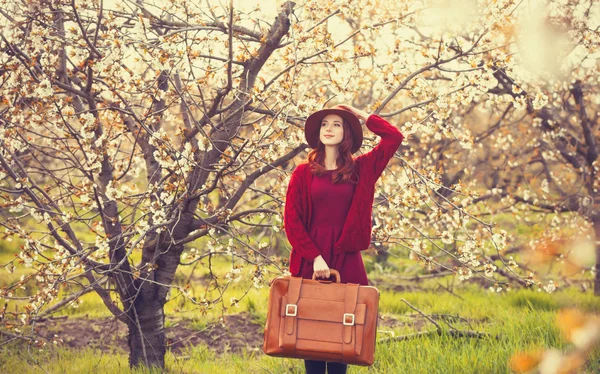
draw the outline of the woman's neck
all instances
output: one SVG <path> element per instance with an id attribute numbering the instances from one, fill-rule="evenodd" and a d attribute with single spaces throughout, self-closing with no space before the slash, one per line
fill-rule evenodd
<path id="1" fill-rule="evenodd" d="M 325 167 L 326 169 L 331 170 L 337 168 L 337 160 L 339 153 L 338 145 L 332 145 L 334 146 L 326 145 L 325 148 L 325 157 L 324 161 Z"/>

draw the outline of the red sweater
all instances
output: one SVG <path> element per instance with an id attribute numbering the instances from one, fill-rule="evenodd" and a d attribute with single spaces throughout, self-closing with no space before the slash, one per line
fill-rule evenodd
<path id="1" fill-rule="evenodd" d="M 377 115 L 371 114 L 366 121 L 366 125 L 369 130 L 381 137 L 379 144 L 369 152 L 360 156 L 355 159 L 355 166 L 359 176 L 359 181 L 355 188 L 350 208 L 343 227 L 341 235 L 334 247 L 335 253 L 348 252 L 355 252 L 368 249 L 371 241 L 372 211 L 376 182 L 392 157 L 399 147 L 404 137 L 396 127 Z M 304 163 L 297 166 L 293 172 L 288 187 L 284 212 L 284 227 L 288 240 L 292 247 L 290 258 L 290 272 L 294 277 L 298 274 L 302 258 L 312 262 L 321 253 L 312 241 L 307 230 L 311 221 L 311 193 L 310 189 L 312 178 L 309 163 Z"/>

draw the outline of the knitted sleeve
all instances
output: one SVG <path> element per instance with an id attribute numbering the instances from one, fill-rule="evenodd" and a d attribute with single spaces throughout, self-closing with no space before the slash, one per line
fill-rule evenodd
<path id="1" fill-rule="evenodd" d="M 301 175 L 303 171 L 297 167 L 292 174 L 290 180 L 287 191 L 284 212 L 284 227 L 288 240 L 292 247 L 292 251 L 295 251 L 307 260 L 312 261 L 321 254 L 320 251 L 312 241 L 303 223 L 302 218 L 306 212 L 303 211 L 303 207 L 309 204 L 302 204 L 303 192 L 304 186 L 301 184 L 305 183 Z"/>
<path id="2" fill-rule="evenodd" d="M 399 147 L 403 140 L 404 136 L 397 128 L 381 117 L 375 114 L 371 114 L 366 121 L 366 125 L 369 130 L 381 137 L 379 144 L 367 153 L 358 157 L 356 161 L 360 160 L 364 166 L 364 170 L 373 171 L 374 175 L 370 173 L 375 183 Z"/>

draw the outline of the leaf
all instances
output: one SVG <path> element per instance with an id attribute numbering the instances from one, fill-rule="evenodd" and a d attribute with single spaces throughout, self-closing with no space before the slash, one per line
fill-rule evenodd
<path id="1" fill-rule="evenodd" d="M 563 334 L 566 338 L 576 346 L 583 349 L 587 349 L 595 344 L 597 344 L 600 339 L 600 318 L 594 315 L 584 313 L 576 309 L 569 309 L 561 310 L 557 316 L 557 323 Z"/>
<path id="2" fill-rule="evenodd" d="M 510 366 L 512 370 L 518 373 L 525 373 L 533 369 L 538 366 L 541 361 L 542 356 L 542 352 L 538 350 L 533 352 L 526 353 L 524 352 L 520 352 L 513 354 L 510 362 Z"/>
<path id="3" fill-rule="evenodd" d="M 566 338 L 570 341 L 572 340 L 572 335 L 574 331 L 581 328 L 586 323 L 586 319 L 583 313 L 576 309 L 566 309 L 560 311 L 557 316 L 558 326 Z"/>

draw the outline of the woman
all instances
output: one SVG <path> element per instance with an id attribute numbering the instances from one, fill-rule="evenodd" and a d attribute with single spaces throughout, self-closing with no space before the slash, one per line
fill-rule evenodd
<path id="1" fill-rule="evenodd" d="M 293 172 L 287 189 L 284 217 L 285 232 L 292 247 L 290 262 L 291 275 L 311 279 L 314 271 L 317 278 L 330 278 L 330 268 L 340 272 L 341 282 L 368 285 L 367 277 L 360 251 L 368 248 L 371 240 L 371 216 L 376 182 L 403 140 L 403 135 L 398 129 L 377 115 L 367 113 L 347 105 L 338 105 L 331 108 L 318 111 L 308 117 L 305 126 L 305 137 L 312 150 L 308 156 L 308 161 L 297 166 Z M 367 128 L 382 138 L 373 150 L 356 158 L 351 155 L 359 150 L 363 139 L 360 119 L 366 121 Z M 326 366 L 329 373 L 346 373 L 347 365 L 340 363 L 305 360 L 306 373 L 325 373 Z"/>

